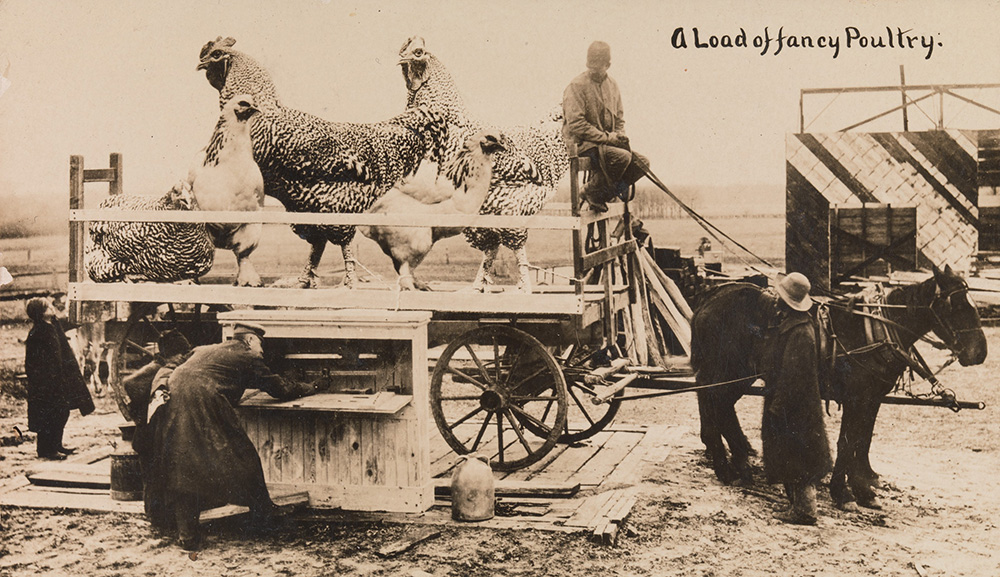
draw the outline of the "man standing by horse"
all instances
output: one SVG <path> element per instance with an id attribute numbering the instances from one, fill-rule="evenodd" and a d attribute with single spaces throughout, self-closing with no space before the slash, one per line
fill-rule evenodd
<path id="1" fill-rule="evenodd" d="M 790 509 L 775 514 L 776 518 L 788 523 L 811 525 L 817 523 L 816 484 L 833 467 L 824 423 L 819 382 L 819 360 L 816 327 L 809 313 L 813 303 L 809 293 L 811 286 L 807 278 L 800 273 L 794 272 L 781 278 L 775 288 L 780 298 L 775 326 L 770 327 L 765 342 L 765 390 L 761 431 L 765 474 L 770 483 L 782 483 L 790 500 Z"/>

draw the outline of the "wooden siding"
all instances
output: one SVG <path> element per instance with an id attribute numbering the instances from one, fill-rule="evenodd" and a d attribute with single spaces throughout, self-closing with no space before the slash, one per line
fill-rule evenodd
<path id="1" fill-rule="evenodd" d="M 789 134 L 786 140 L 786 266 L 788 270 L 800 270 L 821 286 L 829 286 L 830 277 L 843 263 L 832 265 L 830 260 L 841 248 L 836 245 L 840 240 L 823 233 L 822 223 L 828 219 L 827 211 L 832 208 L 860 207 L 866 203 L 878 203 L 896 208 L 913 207 L 916 212 L 916 266 L 924 267 L 949 264 L 958 271 L 968 274 L 977 254 L 983 229 L 995 224 L 980 222 L 981 197 L 988 195 L 999 201 L 997 186 L 1000 182 L 1000 131 L 941 131 L 886 133 L 847 132 L 824 134 Z M 896 258 L 895 268 L 904 264 Z M 1000 204 L 986 200 L 983 204 Z"/>

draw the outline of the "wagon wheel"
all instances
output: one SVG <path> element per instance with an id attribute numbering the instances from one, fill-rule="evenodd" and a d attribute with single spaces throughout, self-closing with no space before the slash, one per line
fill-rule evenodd
<path id="1" fill-rule="evenodd" d="M 128 405 L 130 398 L 124 387 L 124 379 L 156 358 L 156 341 L 163 332 L 173 329 L 180 330 L 195 347 L 216 340 L 217 326 L 214 322 L 214 315 L 204 313 L 200 304 L 193 305 L 189 311 L 182 307 L 167 303 L 165 311 L 155 303 L 133 303 L 132 311 L 120 335 L 111 348 L 109 368 L 109 381 L 119 410 L 126 420 L 133 421 Z"/>
<path id="2" fill-rule="evenodd" d="M 597 392 L 594 387 L 585 383 L 585 376 L 592 369 L 586 365 L 600 350 L 584 351 L 577 354 L 572 354 L 567 358 L 558 359 L 562 365 L 567 387 L 569 406 L 566 426 L 563 433 L 557 440 L 561 443 L 573 443 L 588 439 L 605 428 L 615 417 L 620 407 L 625 390 L 619 391 L 605 403 L 593 404 L 592 400 Z M 571 432 L 571 428 L 580 430 Z"/>
<path id="3" fill-rule="evenodd" d="M 492 467 L 500 471 L 513 471 L 537 462 L 553 448 L 565 426 L 568 400 L 563 372 L 547 349 L 529 333 L 504 325 L 479 327 L 462 335 L 445 349 L 433 371 L 430 390 L 432 410 L 438 428 L 447 443 L 459 454 L 478 452 L 491 457 Z"/>

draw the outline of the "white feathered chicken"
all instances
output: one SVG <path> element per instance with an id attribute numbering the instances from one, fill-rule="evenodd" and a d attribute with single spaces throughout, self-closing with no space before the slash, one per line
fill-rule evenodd
<path id="1" fill-rule="evenodd" d="M 447 122 L 447 142 L 436 154 L 444 166 L 458 153 L 467 135 L 483 130 L 489 130 L 502 135 L 511 145 L 495 156 L 492 182 L 489 193 L 479 209 L 479 214 L 529 216 L 538 212 L 553 193 L 560 178 L 568 170 L 569 160 L 560 124 L 553 122 L 540 126 L 519 126 L 507 128 L 490 127 L 469 114 L 450 74 L 441 62 L 427 50 L 423 38 L 411 36 L 400 50 L 400 62 L 409 95 L 407 106 L 426 106 L 444 116 Z M 484 257 L 473 286 L 480 291 L 492 282 L 491 270 L 500 246 L 506 246 L 515 252 L 519 272 L 518 289 L 524 292 L 531 292 L 528 260 L 525 247 L 528 231 L 521 229 L 467 228 L 464 234 L 473 247 L 483 251 Z"/>
<path id="2" fill-rule="evenodd" d="M 199 210 L 215 211 L 260 211 L 264 202 L 264 185 L 261 172 L 253 157 L 249 123 L 252 116 L 259 112 L 251 95 L 241 94 L 235 96 L 223 106 L 221 115 L 208 147 L 202 151 L 188 175 Z M 234 223 L 224 224 L 208 223 L 206 228 L 212 236 L 216 248 L 233 250 L 238 264 L 236 286 L 261 286 L 260 278 L 249 257 L 258 245 L 263 228 L 261 223 Z"/>
<path id="3" fill-rule="evenodd" d="M 85 265 L 88 275 L 96 282 L 173 282 L 198 278 L 210 270 L 214 259 L 214 247 L 204 224 L 196 223 L 121 222 L 92 222 L 89 231 L 90 241 L 86 246 Z M 120 194 L 109 197 L 101 203 L 100 208 L 126 210 L 194 210 L 195 200 L 189 184 L 182 181 L 161 198 Z"/>
<path id="4" fill-rule="evenodd" d="M 493 154 L 507 149 L 497 135 L 483 131 L 470 136 L 452 162 L 443 167 L 443 177 L 431 183 L 407 183 L 391 190 L 374 204 L 370 212 L 377 214 L 475 214 L 489 191 L 493 173 Z M 437 241 L 460 234 L 465 227 L 438 227 L 430 228 L 374 225 L 358 228 L 362 233 L 376 242 L 385 254 L 390 257 L 399 276 L 400 287 L 404 290 L 430 290 L 429 286 L 414 278 L 413 271 L 420 264 Z"/>

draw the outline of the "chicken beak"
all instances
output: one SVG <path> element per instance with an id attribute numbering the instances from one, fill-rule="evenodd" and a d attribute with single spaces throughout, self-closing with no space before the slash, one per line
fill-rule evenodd
<path id="1" fill-rule="evenodd" d="M 196 70 L 200 70 L 207 69 L 211 62 L 207 61 L 202 61 L 196 66 Z"/>

